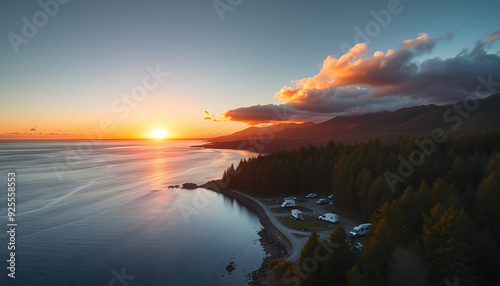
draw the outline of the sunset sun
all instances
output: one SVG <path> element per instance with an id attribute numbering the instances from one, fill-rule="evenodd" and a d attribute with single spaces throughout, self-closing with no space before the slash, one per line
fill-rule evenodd
<path id="1" fill-rule="evenodd" d="M 154 129 L 149 135 L 150 138 L 155 139 L 165 139 L 169 137 L 169 134 L 163 129 Z"/>

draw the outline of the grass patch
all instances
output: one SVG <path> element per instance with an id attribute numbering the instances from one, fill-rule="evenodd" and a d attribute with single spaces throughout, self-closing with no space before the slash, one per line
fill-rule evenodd
<path id="1" fill-rule="evenodd" d="M 330 229 L 334 226 L 325 223 L 321 221 L 316 217 L 310 216 L 304 216 L 304 220 L 300 221 L 298 221 L 292 218 L 288 217 L 278 217 L 278 220 L 284 225 L 292 229 L 296 230 L 313 231 Z"/>
<path id="2" fill-rule="evenodd" d="M 276 213 L 290 213 L 293 208 L 287 208 L 277 207 L 273 207 L 275 208 L 270 208 L 271 212 Z M 297 206 L 299 207 L 295 207 L 295 209 L 298 209 L 303 212 L 312 212 L 312 210 L 306 207 L 302 206 Z"/>
<path id="3" fill-rule="evenodd" d="M 279 201 L 277 205 L 276 200 L 268 199 L 259 199 L 259 201 L 266 205 L 270 206 L 279 205 Z"/>
<path id="4" fill-rule="evenodd" d="M 326 206 L 322 208 L 327 212 L 333 213 L 346 218 L 354 222 L 358 225 L 363 223 L 367 223 L 368 222 L 363 222 L 360 218 L 352 213 L 345 213 L 345 211 L 337 209 L 333 206 Z"/>
<path id="5" fill-rule="evenodd" d="M 336 211 L 336 209 L 332 206 L 328 205 L 321 208 L 326 212 L 333 213 L 337 212 Z"/>
<path id="6" fill-rule="evenodd" d="M 307 235 L 296 233 L 291 233 L 298 238 L 306 238 L 311 236 Z"/>
<path id="7" fill-rule="evenodd" d="M 285 241 L 287 244 L 288 242 L 288 246 L 284 246 L 288 248 L 289 246 L 291 249 L 291 245 L 292 245 L 288 237 L 285 235 L 275 227 L 273 226 L 274 231 L 276 231 L 279 237 Z"/>

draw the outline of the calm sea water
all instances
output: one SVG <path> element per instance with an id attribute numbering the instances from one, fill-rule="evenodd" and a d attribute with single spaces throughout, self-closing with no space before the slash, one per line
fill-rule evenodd
<path id="1" fill-rule="evenodd" d="M 246 275 L 259 267 L 265 254 L 259 242 L 257 232 L 262 228 L 255 214 L 231 199 L 204 189 L 188 190 L 170 189 L 166 186 L 188 182 L 201 183 L 220 177 L 225 167 L 253 154 L 244 151 L 210 150 L 188 147 L 201 143 L 194 141 L 106 141 L 89 149 L 80 144 L 80 157 L 76 152 L 79 141 L 54 141 L 50 142 L 4 142 L 0 143 L 0 212 L 0 274 L 0 285 L 244 285 L 247 280 Z M 16 279 L 8 278 L 7 223 L 7 172 L 16 171 Z M 233 261 L 237 269 L 230 274 L 224 268 Z"/>

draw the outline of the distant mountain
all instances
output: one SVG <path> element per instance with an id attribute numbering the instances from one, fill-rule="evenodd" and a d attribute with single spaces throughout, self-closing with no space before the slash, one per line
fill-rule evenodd
<path id="1" fill-rule="evenodd" d="M 317 124 L 310 122 L 300 124 L 294 123 L 282 123 L 262 128 L 251 127 L 227 136 L 217 137 L 209 139 L 210 143 L 203 145 L 209 148 L 244 149 L 265 153 L 282 149 L 294 149 L 305 145 L 316 144 L 325 144 L 332 140 L 336 142 L 351 143 L 367 140 L 371 138 L 378 137 L 383 140 L 397 139 L 404 135 L 416 136 L 429 134 L 436 128 L 441 128 L 450 136 L 458 135 L 468 131 L 476 130 L 481 131 L 496 131 L 500 126 L 500 93 L 480 100 L 475 103 L 471 101 L 461 102 L 454 105 L 445 106 L 429 105 L 405 108 L 392 112 L 385 112 L 352 116 L 338 116 L 325 122 Z"/>
<path id="2" fill-rule="evenodd" d="M 264 136 L 271 133 L 275 134 L 287 130 L 294 129 L 298 130 L 302 128 L 311 126 L 316 124 L 312 122 L 306 122 L 304 123 L 279 123 L 264 127 L 255 127 L 253 126 L 226 136 L 221 136 L 209 139 L 210 141 L 215 142 L 224 142 L 231 141 L 246 140 L 252 137 L 260 138 L 257 136 Z"/>

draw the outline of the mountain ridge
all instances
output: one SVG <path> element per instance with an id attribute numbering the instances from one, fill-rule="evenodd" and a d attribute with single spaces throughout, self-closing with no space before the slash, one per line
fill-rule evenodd
<path id="1" fill-rule="evenodd" d="M 344 143 L 353 143 L 367 140 L 371 138 L 377 137 L 381 140 L 397 139 L 405 135 L 414 136 L 426 135 L 436 128 L 440 128 L 448 131 L 449 135 L 454 136 L 473 130 L 482 131 L 496 131 L 500 125 L 500 93 L 478 100 L 476 109 L 473 102 L 461 101 L 451 105 L 439 106 L 433 104 L 407 107 L 391 112 L 383 112 L 359 115 L 339 116 L 320 123 L 307 122 L 303 123 L 280 123 L 265 127 L 250 127 L 229 135 L 216 137 L 208 139 L 209 143 L 201 146 L 209 148 L 232 149 L 244 149 L 264 153 L 285 149 L 294 149 L 306 145 L 322 145 L 332 141 Z"/>

